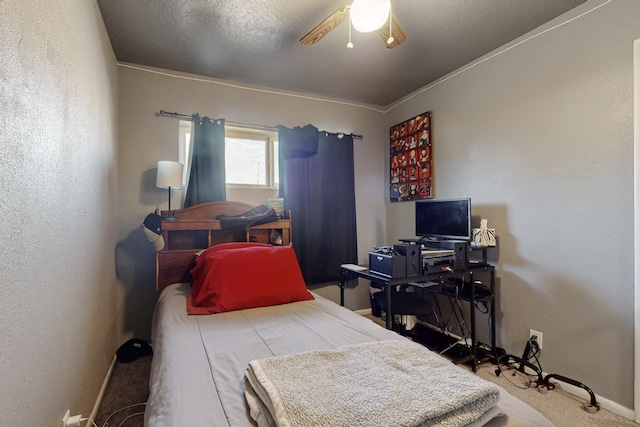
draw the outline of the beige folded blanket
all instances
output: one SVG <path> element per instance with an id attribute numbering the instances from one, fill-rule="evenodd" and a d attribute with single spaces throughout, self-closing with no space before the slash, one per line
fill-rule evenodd
<path id="1" fill-rule="evenodd" d="M 390 340 L 345 346 L 334 350 L 311 351 L 284 356 L 251 361 L 244 376 L 245 394 L 252 418 L 261 426 L 297 427 L 324 426 L 336 427 L 341 426 L 464 426 L 488 421 L 487 414 L 497 415 L 495 407 L 499 397 L 499 390 L 495 385 L 459 368 L 420 345 L 409 341 L 394 341 Z"/>

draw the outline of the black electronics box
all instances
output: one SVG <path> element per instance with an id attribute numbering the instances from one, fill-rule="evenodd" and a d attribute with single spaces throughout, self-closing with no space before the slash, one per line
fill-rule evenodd
<path id="1" fill-rule="evenodd" d="M 406 257 L 401 255 L 376 253 L 377 252 L 369 252 L 369 270 L 374 273 L 392 278 L 402 278 L 407 277 L 406 270 Z"/>
<path id="2" fill-rule="evenodd" d="M 465 241 L 453 240 L 440 240 L 439 245 L 440 249 L 445 250 L 454 250 L 454 264 L 453 266 L 454 270 L 462 270 L 467 269 L 468 265 L 468 258 L 469 242 Z"/>
<path id="3" fill-rule="evenodd" d="M 455 254 L 454 266 L 454 270 L 464 270 L 468 268 L 468 242 L 455 242 L 452 248 Z"/>
<path id="4" fill-rule="evenodd" d="M 425 259 L 424 261 L 423 268 L 424 274 L 429 274 L 447 272 L 453 272 L 453 264 L 447 261 L 440 261 L 434 262 L 433 259 Z"/>
<path id="5" fill-rule="evenodd" d="M 422 274 L 421 257 L 421 249 L 420 245 L 414 244 L 396 244 L 392 247 L 401 255 L 406 257 L 406 277 L 410 277 L 419 276 Z"/>

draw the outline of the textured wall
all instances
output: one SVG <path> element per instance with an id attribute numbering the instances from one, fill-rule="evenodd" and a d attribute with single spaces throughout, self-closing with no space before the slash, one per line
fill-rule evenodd
<path id="1" fill-rule="evenodd" d="M 523 43 L 473 67 L 421 93 L 389 114 L 389 125 L 428 109 L 433 109 L 435 189 L 437 198 L 472 197 L 472 215 L 488 219 L 489 227 L 495 227 L 499 236 L 498 261 L 499 292 L 498 315 L 498 343 L 514 355 L 521 355 L 531 327 L 544 333 L 543 370 L 581 380 L 598 394 L 632 409 L 633 405 L 633 211 L 633 40 L 640 37 L 640 1 L 619 0 Z M 388 204 L 388 237 L 396 238 L 413 233 L 412 226 L 401 219 L 413 216 L 413 203 Z M 542 29 L 550 27 L 604 2 L 590 1 Z"/>
<path id="2" fill-rule="evenodd" d="M 94 2 L 83 0 L 6 0 L 0 2 L 0 215 L 0 362 L 0 425 L 58 426 L 66 409 L 89 416 L 116 347 L 115 270 L 114 266 L 116 191 L 116 111 L 117 94 L 115 61 Z"/>

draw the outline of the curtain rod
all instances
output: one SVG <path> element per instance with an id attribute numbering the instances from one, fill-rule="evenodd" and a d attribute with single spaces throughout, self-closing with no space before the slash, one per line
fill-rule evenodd
<path id="1" fill-rule="evenodd" d="M 174 112 L 168 112 L 164 110 L 160 110 L 159 115 L 161 116 L 182 119 L 192 121 L 192 115 L 190 115 Z M 225 122 L 231 125 L 240 126 L 255 129 L 272 131 L 276 131 L 278 129 L 271 127 L 261 126 L 227 121 Z M 337 135 L 339 139 L 345 136 L 350 136 L 355 139 L 363 139 L 363 135 L 351 134 L 346 134 L 341 132 L 335 133 L 336 132 L 320 131 L 333 135 Z M 216 119 L 212 119 L 213 121 L 218 120 Z"/>

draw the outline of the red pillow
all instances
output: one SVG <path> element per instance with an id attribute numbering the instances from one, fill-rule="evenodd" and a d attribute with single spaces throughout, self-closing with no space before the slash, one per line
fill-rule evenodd
<path id="1" fill-rule="evenodd" d="M 212 246 L 208 248 L 201 252 L 200 256 L 206 255 L 206 254 L 214 252 L 221 250 L 234 249 L 239 249 L 249 247 L 268 247 L 272 245 L 262 243 L 246 242 L 226 242 L 228 243 L 223 243 Z"/>
<path id="2" fill-rule="evenodd" d="M 218 245 L 207 250 L 196 259 L 196 265 L 191 271 L 193 285 L 187 303 L 188 314 L 208 314 L 315 299 L 306 288 L 292 245 L 282 247 L 269 245 L 244 243 L 232 248 L 217 248 L 224 245 Z"/>

